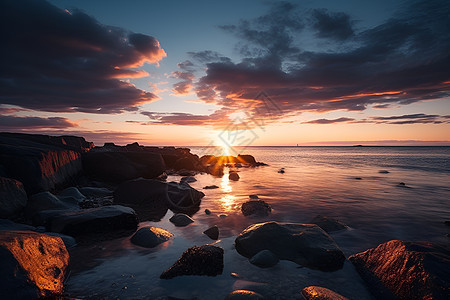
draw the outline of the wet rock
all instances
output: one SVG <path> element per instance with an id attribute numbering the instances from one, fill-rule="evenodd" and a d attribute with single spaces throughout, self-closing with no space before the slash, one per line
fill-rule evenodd
<path id="1" fill-rule="evenodd" d="M 195 182 L 198 180 L 194 177 L 190 176 L 184 176 L 186 177 L 182 177 L 180 181 L 181 182 L 192 183 L 190 182 Z"/>
<path id="2" fill-rule="evenodd" d="M 230 173 L 228 177 L 229 177 L 229 179 L 234 181 L 238 181 L 240 178 L 239 174 L 235 172 L 231 173 Z"/>
<path id="3" fill-rule="evenodd" d="M 110 206 L 72 211 L 45 211 L 47 219 L 47 229 L 48 231 L 61 233 L 76 237 L 78 236 L 96 233 L 112 232 L 118 230 L 136 230 L 138 223 L 138 219 L 133 209 L 118 205 L 112 205 Z"/>
<path id="4" fill-rule="evenodd" d="M 257 165 L 255 164 L 257 163 L 255 159 L 252 155 L 238 155 L 237 158 L 238 161 L 242 163 L 253 165 Z"/>
<path id="5" fill-rule="evenodd" d="M 180 213 L 192 214 L 198 211 L 200 206 L 201 200 L 205 195 L 204 193 L 193 188 L 189 184 L 185 182 L 180 183 L 172 182 L 167 183 L 168 187 L 168 199 L 169 207 L 173 212 Z"/>
<path id="6" fill-rule="evenodd" d="M 345 260 L 345 256 L 331 237 L 318 226 L 310 224 L 288 223 L 266 222 L 249 226 L 235 239 L 235 249 L 242 255 L 248 258 L 252 257 L 262 250 L 269 250 L 273 253 L 280 259 L 289 260 L 303 266 L 324 271 L 335 271 L 342 268 Z"/>
<path id="7" fill-rule="evenodd" d="M 208 209 L 205 209 L 205 214 L 210 215 L 211 213 L 212 212 Z"/>
<path id="8" fill-rule="evenodd" d="M 386 174 L 391 173 L 389 171 L 385 170 L 379 170 L 378 173 L 382 174 Z"/>
<path id="9" fill-rule="evenodd" d="M 79 203 L 85 200 L 86 200 L 86 196 L 85 196 L 75 187 L 70 187 L 68 188 L 67 188 L 58 194 L 58 198 L 63 201 L 68 201 L 74 203 Z"/>
<path id="10" fill-rule="evenodd" d="M 227 295 L 228 296 L 224 299 L 227 300 L 264 300 L 265 298 L 260 294 L 252 291 L 246 290 L 236 290 Z"/>
<path id="11" fill-rule="evenodd" d="M 78 190 L 86 197 L 103 197 L 112 196 L 113 194 L 114 193 L 110 190 L 106 188 L 94 187 L 82 187 Z"/>
<path id="12" fill-rule="evenodd" d="M 349 300 L 349 299 L 333 291 L 323 287 L 315 286 L 309 286 L 304 288 L 301 292 L 304 298 L 304 299 L 309 300 Z"/>
<path id="13" fill-rule="evenodd" d="M 262 268 L 267 268 L 275 266 L 279 261 L 279 258 L 269 250 L 262 250 L 256 254 L 249 260 L 252 264 Z"/>
<path id="14" fill-rule="evenodd" d="M 258 199 L 260 198 L 256 195 L 253 194 L 248 196 L 250 197 L 248 198 L 253 199 Z"/>
<path id="15" fill-rule="evenodd" d="M 225 218 L 229 216 L 226 214 L 219 214 L 219 216 L 218 214 L 219 218 Z"/>
<path id="16" fill-rule="evenodd" d="M 170 279 L 177 276 L 188 275 L 199 275 L 214 276 L 222 274 L 224 266 L 223 261 L 224 250 L 220 247 L 208 245 L 204 245 L 199 247 L 195 246 L 188 249 L 181 256 L 170 268 L 163 272 L 160 276 L 161 279 Z"/>
<path id="17" fill-rule="evenodd" d="M 360 177 L 356 177 L 353 179 L 358 180 L 362 180 L 362 178 Z"/>
<path id="18" fill-rule="evenodd" d="M 14 179 L 0 177 L 0 218 L 9 218 L 15 216 L 23 210 L 27 203 L 27 195 L 21 182 Z"/>
<path id="19" fill-rule="evenodd" d="M 59 237 L 54 237 L 43 234 L 30 231 L 0 231 L 0 262 L 2 267 L 0 269 L 0 293 L 2 298 L 7 299 L 33 299 L 61 295 L 63 291 L 63 285 L 69 261 L 69 255 L 63 242 Z"/>
<path id="20" fill-rule="evenodd" d="M 194 158 L 188 157 L 182 157 L 176 161 L 173 167 L 176 170 L 186 169 L 187 170 L 196 170 L 197 168 L 198 163 L 197 162 Z"/>
<path id="21" fill-rule="evenodd" d="M 51 232 L 44 232 L 44 234 L 55 237 L 57 237 L 61 238 L 65 245 L 67 249 L 74 247 L 77 243 L 74 237 L 67 235 L 59 233 Z"/>
<path id="22" fill-rule="evenodd" d="M 36 227 L 32 226 L 26 224 L 16 223 L 10 220 L 6 219 L 0 219 L 0 230 L 10 230 L 8 231 L 14 230 L 18 231 L 17 230 L 21 231 L 25 230 L 30 231 L 36 231 Z"/>
<path id="23" fill-rule="evenodd" d="M 284 168 L 282 168 L 277 171 L 277 172 L 282 174 L 286 172 L 285 171 Z"/>
<path id="24" fill-rule="evenodd" d="M 156 247 L 156 246 L 169 240 L 174 235 L 168 231 L 161 228 L 150 226 L 144 226 L 137 231 L 130 239 L 133 244 L 143 247 L 150 248 Z"/>
<path id="25" fill-rule="evenodd" d="M 241 209 L 242 212 L 244 216 L 252 216 L 250 215 L 259 216 L 268 216 L 271 212 L 271 206 L 264 201 L 260 200 L 251 200 L 242 204 Z"/>
<path id="26" fill-rule="evenodd" d="M 335 219 L 326 217 L 324 216 L 318 215 L 309 222 L 309 223 L 318 225 L 320 227 L 326 232 L 329 233 L 331 232 L 343 230 L 348 228 L 345 224 Z"/>
<path id="27" fill-rule="evenodd" d="M 92 179 L 112 183 L 121 183 L 125 181 L 141 177 L 146 178 L 156 178 L 165 171 L 165 165 L 161 155 L 156 153 L 136 152 L 105 152 L 91 151 L 83 155 L 83 167 L 87 175 Z"/>
<path id="28" fill-rule="evenodd" d="M 440 245 L 428 242 L 412 242 L 396 240 L 391 240 L 367 251 L 350 256 L 349 259 L 353 264 L 358 272 L 368 285 L 373 294 L 378 298 L 383 299 L 448 299 L 450 295 L 450 247 L 447 245 Z"/>
<path id="29" fill-rule="evenodd" d="M 217 225 L 214 226 L 209 228 L 203 232 L 206 235 L 210 238 L 214 240 L 217 240 L 219 236 L 219 229 Z"/>
<path id="30" fill-rule="evenodd" d="M 179 213 L 175 214 L 169 219 L 170 223 L 171 221 L 175 226 L 182 227 L 189 225 L 189 224 L 194 222 L 194 220 L 192 218 L 185 214 Z"/>
<path id="31" fill-rule="evenodd" d="M 36 225 L 43 225 L 43 222 L 37 221 L 36 216 L 39 212 L 47 210 L 74 210 L 79 209 L 79 205 L 76 199 L 69 197 L 61 199 L 49 192 L 40 192 L 42 193 L 35 194 L 30 197 L 25 210 L 25 216 L 29 219 L 33 220 Z"/>
<path id="32" fill-rule="evenodd" d="M 216 185 L 209 185 L 211 186 L 206 186 L 202 188 L 204 189 L 216 189 L 220 187 Z"/>

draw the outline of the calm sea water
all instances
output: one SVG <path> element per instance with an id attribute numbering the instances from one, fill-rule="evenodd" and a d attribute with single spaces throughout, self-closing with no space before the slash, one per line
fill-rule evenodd
<path id="1" fill-rule="evenodd" d="M 127 238 L 102 243 L 90 250 L 91 256 L 98 256 L 93 267 L 79 269 L 69 277 L 67 292 L 73 297 L 88 298 L 165 299 L 169 296 L 184 299 L 224 299 L 229 292 L 242 288 L 257 291 L 272 299 L 301 299 L 300 292 L 303 287 L 310 285 L 320 285 L 334 290 L 352 299 L 372 299 L 350 262 L 346 262 L 343 269 L 335 272 L 323 272 L 300 267 L 294 263 L 285 261 L 270 269 L 261 269 L 252 265 L 234 250 L 233 243 L 237 235 L 250 224 L 272 220 L 278 221 L 307 223 L 318 214 L 338 219 L 350 226 L 349 230 L 330 234 L 347 256 L 360 252 L 392 239 L 433 241 L 448 244 L 450 228 L 442 223 L 450 218 L 450 147 L 248 147 L 240 154 L 252 154 L 256 159 L 270 165 L 256 168 L 239 168 L 240 181 L 228 181 L 227 173 L 220 179 L 207 174 L 197 175 L 193 187 L 205 192 L 200 211 L 193 216 L 195 223 L 183 228 L 174 227 L 168 220 L 173 214 L 169 211 L 161 222 L 145 222 L 141 224 L 161 227 L 174 233 L 176 238 L 151 250 L 132 245 Z M 158 275 L 174 263 L 184 250 L 194 245 L 212 243 L 202 232 L 214 224 L 220 227 L 220 240 L 217 244 L 225 249 L 225 266 L 223 274 L 217 277 L 183 276 L 168 280 L 160 280 Z M 273 207 L 272 216 L 265 218 L 246 218 L 240 211 L 241 204 L 249 199 L 249 194 L 255 194 Z M 210 148 L 192 147 L 191 152 L 199 154 L 212 153 Z M 221 188 L 213 190 L 201 190 L 204 186 L 214 184 Z M 170 176 L 168 180 L 173 181 L 181 180 L 179 176 Z M 230 276 L 233 271 L 243 277 L 238 279 Z M 207 208 L 214 212 L 209 216 L 203 212 Z M 285 168 L 284 175 L 276 172 L 281 168 Z M 219 214 L 227 214 L 226 218 L 219 218 Z"/>

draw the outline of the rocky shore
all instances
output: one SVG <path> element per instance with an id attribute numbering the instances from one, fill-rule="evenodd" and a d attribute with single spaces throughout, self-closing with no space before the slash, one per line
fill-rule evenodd
<path id="1" fill-rule="evenodd" d="M 0 295 L 6 299 L 31 299 L 64 295 L 64 283 L 74 262 L 70 258 L 72 250 L 102 240 L 128 236 L 132 244 L 146 248 L 153 248 L 174 238 L 174 234 L 161 228 L 150 226 L 138 228 L 141 221 L 160 221 L 170 209 L 175 215 L 169 220 L 179 228 L 195 222 L 204 193 L 191 187 L 188 182 L 194 182 L 196 174 L 205 173 L 220 177 L 224 175 L 224 168 L 251 168 L 265 165 L 250 155 L 220 156 L 207 155 L 199 157 L 186 148 L 142 146 L 135 143 L 120 147 L 109 142 L 100 148 L 80 137 L 0 133 L 0 258 L 2 267 L 0 271 Z M 328 272 L 340 270 L 346 261 L 350 261 L 376 299 L 448 299 L 450 295 L 450 246 L 425 242 L 415 242 L 395 240 L 383 243 L 372 249 L 346 257 L 329 233 L 347 229 L 347 225 L 337 220 L 318 215 L 307 224 L 274 222 L 270 220 L 272 212 L 271 204 L 259 199 L 257 195 L 250 195 L 250 200 L 242 204 L 241 212 L 247 218 L 265 218 L 265 222 L 256 222 L 245 229 L 235 238 L 235 249 L 226 249 L 212 245 L 220 236 L 220 227 L 214 226 L 203 231 L 213 242 L 188 248 L 168 270 L 161 270 L 161 279 L 168 280 L 180 276 L 216 276 L 222 274 L 224 267 L 224 252 L 236 251 L 257 268 L 273 268 L 282 260 L 289 260 L 301 267 Z M 307 299 L 348 299 L 353 295 L 341 295 L 323 286 L 299 287 L 298 296 Z M 268 299 L 267 295 L 251 290 L 238 289 L 229 294 L 226 299 Z M 167 174 L 185 176 L 180 182 L 166 182 Z M 229 180 L 239 180 L 238 172 L 229 172 Z M 215 186 L 206 186 L 205 191 Z"/>

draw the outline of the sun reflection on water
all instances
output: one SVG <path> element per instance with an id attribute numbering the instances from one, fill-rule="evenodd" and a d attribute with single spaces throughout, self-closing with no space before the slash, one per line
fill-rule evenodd
<path id="1" fill-rule="evenodd" d="M 229 181 L 229 174 L 224 174 L 222 178 L 221 186 L 221 190 L 226 193 L 228 193 L 232 192 L 232 188 Z"/>
<path id="2" fill-rule="evenodd" d="M 236 197 L 232 195 L 228 194 L 220 198 L 220 205 L 225 212 L 232 212 L 236 203 L 236 201 L 235 203 Z"/>

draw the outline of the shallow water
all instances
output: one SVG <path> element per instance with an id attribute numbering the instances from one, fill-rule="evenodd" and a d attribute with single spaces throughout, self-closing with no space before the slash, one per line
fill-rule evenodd
<path id="1" fill-rule="evenodd" d="M 249 147 L 242 152 L 252 154 L 256 159 L 270 165 L 256 168 L 239 168 L 240 181 L 228 181 L 227 173 L 220 179 L 207 174 L 197 175 L 191 186 L 205 193 L 200 210 L 193 217 L 196 222 L 183 228 L 176 227 L 167 220 L 173 215 L 170 211 L 160 222 L 145 222 L 140 225 L 150 224 L 168 230 L 176 236 L 172 240 L 152 249 L 146 249 L 131 244 L 128 237 L 100 243 L 95 248 L 89 249 L 89 255 L 99 257 L 93 265 L 76 267 L 67 283 L 67 291 L 70 296 L 79 298 L 164 299 L 168 296 L 186 299 L 224 299 L 227 294 L 236 289 L 245 288 L 260 292 L 271 299 L 301 299 L 300 292 L 303 287 L 310 285 L 324 286 L 353 299 L 371 299 L 370 295 L 351 264 L 347 261 L 343 269 L 335 272 L 323 272 L 300 267 L 290 261 L 282 261 L 273 268 L 261 269 L 251 264 L 233 249 L 234 238 L 250 224 L 269 220 L 306 223 L 318 214 L 339 219 L 348 225 L 350 229 L 330 234 L 347 256 L 376 246 L 380 243 L 394 239 L 431 241 L 449 244 L 450 239 L 446 236 L 450 231 L 442 222 L 450 218 L 450 147 Z M 174 263 L 186 248 L 213 242 L 201 232 L 214 225 L 218 225 L 220 229 L 220 240 L 217 244 L 225 249 L 225 266 L 223 274 L 215 277 L 183 276 L 168 280 L 159 280 L 159 275 Z M 273 207 L 272 216 L 265 218 L 249 218 L 242 215 L 240 207 L 250 194 L 255 194 Z M 191 152 L 199 154 L 211 153 L 209 148 L 192 147 Z M 220 189 L 203 190 L 203 186 L 216 184 Z M 170 176 L 168 181 L 179 181 L 181 176 Z M 231 272 L 239 273 L 243 278 L 232 278 Z M 204 213 L 206 207 L 212 211 L 211 216 Z M 276 173 L 282 167 L 286 169 L 284 174 Z M 379 173 L 385 169 L 390 173 Z M 219 214 L 227 214 L 222 219 Z"/>

